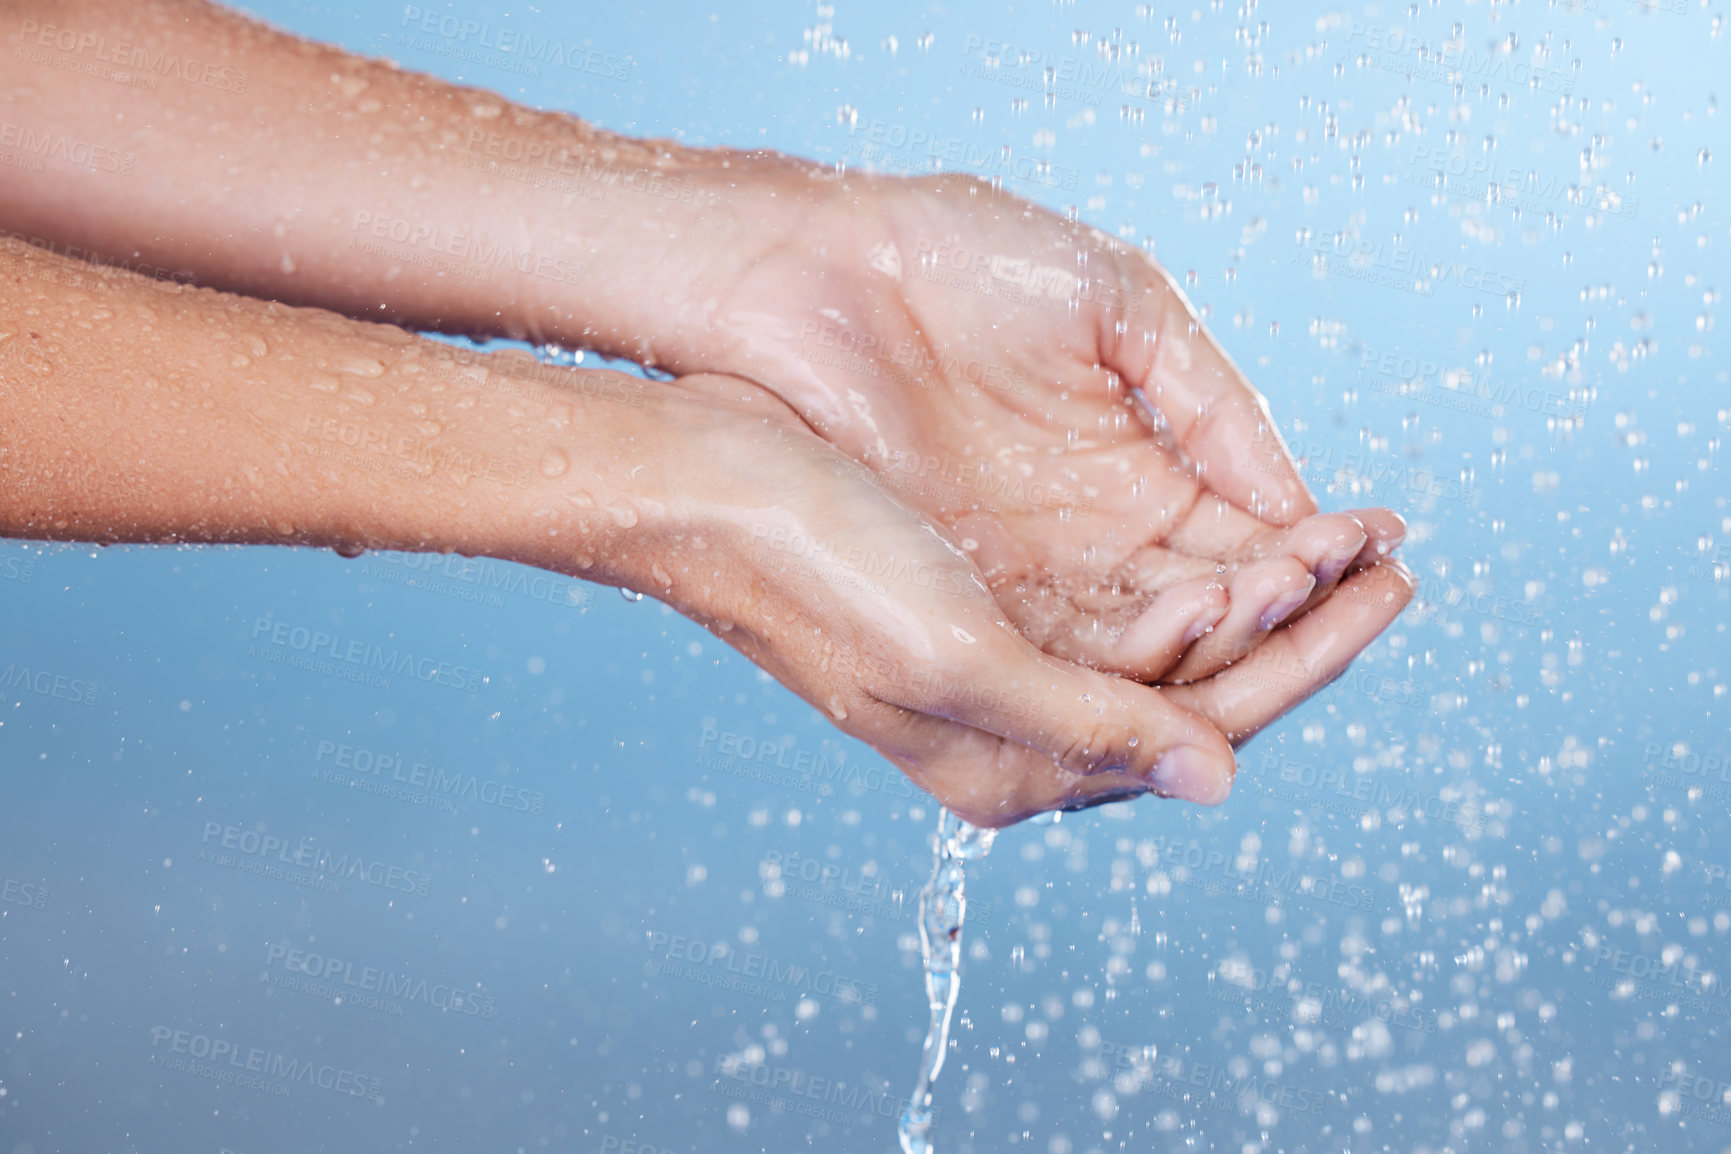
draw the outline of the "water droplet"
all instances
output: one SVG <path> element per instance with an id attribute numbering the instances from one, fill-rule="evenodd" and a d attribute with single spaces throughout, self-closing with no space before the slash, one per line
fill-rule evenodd
<path id="1" fill-rule="evenodd" d="M 543 475 L 551 478 L 560 476 L 566 473 L 569 467 L 569 459 L 564 452 L 556 448 L 550 448 L 544 453 L 541 463 L 541 471 Z"/>
<path id="2" fill-rule="evenodd" d="M 637 592 L 625 587 L 621 586 L 620 591 L 623 598 L 630 602 L 638 602 L 644 599 L 644 594 Z"/>
<path id="3" fill-rule="evenodd" d="M 353 357 L 344 361 L 338 368 L 341 373 L 372 379 L 382 376 L 385 370 L 383 363 L 375 359 L 363 357 Z"/>

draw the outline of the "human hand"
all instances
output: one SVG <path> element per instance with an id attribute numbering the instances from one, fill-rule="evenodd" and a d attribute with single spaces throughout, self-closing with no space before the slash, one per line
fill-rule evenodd
<path id="1" fill-rule="evenodd" d="M 969 820 L 999 826 L 1039 811 L 1151 791 L 1211 804 L 1226 796 L 1234 770 L 1231 748 L 1333 677 L 1406 603 L 1411 579 L 1391 563 L 1354 575 L 1326 608 L 1279 629 L 1261 651 L 1287 655 L 1275 667 L 1249 660 L 1194 684 L 1157 690 L 1055 658 L 1033 647 L 1004 614 L 954 536 L 907 505 L 764 389 L 731 377 L 695 376 L 652 389 L 619 374 L 551 368 L 521 354 L 474 355 L 385 326 L 112 274 L 17 244 L 0 247 L 0 316 L 28 317 L 29 341 L 0 342 L 0 535 L 98 541 L 270 543 L 321 546 L 352 557 L 367 549 L 437 550 L 499 557 L 650 592 L 705 624 Z M 108 341 L 85 341 L 82 326 L 100 313 Z M 112 350 L 149 346 L 151 358 L 116 357 Z"/>
<path id="2" fill-rule="evenodd" d="M 1260 397 L 1226 357 L 1165 273 L 1140 251 L 967 178 L 833 180 L 785 158 L 757 155 L 732 162 L 738 185 L 713 213 L 726 223 L 694 241 L 694 270 L 656 335 L 622 351 L 674 368 L 721 367 L 760 382 L 786 400 L 822 436 L 868 466 L 893 490 L 953 533 L 982 571 L 1002 607 L 1023 634 L 1051 654 L 1146 682 L 1197 680 L 1244 656 L 1281 623 L 1325 606 L 1335 583 L 1388 555 L 1404 534 L 1404 522 L 1386 508 L 1319 515 Z"/>
<path id="3" fill-rule="evenodd" d="M 1262 649 L 1276 661 L 1246 661 L 1185 686 L 1152 688 L 1059 659 L 1036 648 L 1006 616 L 960 542 L 883 487 L 872 474 L 819 438 L 782 402 L 757 385 L 724 376 L 694 375 L 670 383 L 650 404 L 661 448 L 621 500 L 642 522 L 626 549 L 610 551 L 604 577 L 651 593 L 715 632 L 851 734 L 872 745 L 952 811 L 976 824 L 997 827 L 1052 808 L 1075 808 L 1152 792 L 1211 805 L 1225 799 L 1235 770 L 1231 749 L 1329 681 L 1398 614 L 1411 596 L 1411 578 L 1396 562 L 1375 565 L 1347 576 L 1327 618 L 1316 612 L 1275 630 Z M 534 563 L 557 565 L 544 551 Z"/>
<path id="4" fill-rule="evenodd" d="M 1384 510 L 1318 517 L 1259 399 L 1200 329 L 1178 291 L 1137 251 L 965 177 L 906 180 L 847 175 L 792 158 L 618 137 L 572 119 L 324 48 L 313 48 L 212 5 L 186 3 L 172 18 L 124 0 L 78 0 L 80 23 L 253 77 L 252 115 L 279 128 L 264 138 L 189 87 L 139 95 L 22 60 L 12 117 L 71 139 L 90 139 L 120 118 L 145 117 L 154 162 L 120 185 L 98 173 L 17 173 L 0 187 L 0 221 L 110 259 L 182 270 L 200 283 L 424 329 L 516 336 L 623 355 L 685 373 L 722 370 L 759 381 L 967 545 L 1012 620 L 1048 652 L 1142 680 L 1194 680 L 1245 654 L 1273 625 L 1323 601 L 1336 576 L 1385 554 L 1399 537 L 1399 520 Z M 352 132 L 358 117 L 396 126 L 370 138 Z M 34 2 L 27 11 L 64 14 L 65 6 Z"/>

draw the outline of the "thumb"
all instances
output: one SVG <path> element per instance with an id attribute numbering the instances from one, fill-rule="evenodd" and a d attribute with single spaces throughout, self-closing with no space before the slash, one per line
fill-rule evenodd
<path id="1" fill-rule="evenodd" d="M 1042 653 L 1006 627 L 977 642 L 977 653 L 951 658 L 945 671 L 932 670 L 872 687 L 878 701 L 903 711 L 900 727 L 890 734 L 879 728 L 872 741 L 954 811 L 982 824 L 1001 825 L 1085 798 L 1146 791 L 1212 806 L 1228 796 L 1236 767 L 1230 742 L 1211 721 L 1141 684 L 1080 667 Z"/>

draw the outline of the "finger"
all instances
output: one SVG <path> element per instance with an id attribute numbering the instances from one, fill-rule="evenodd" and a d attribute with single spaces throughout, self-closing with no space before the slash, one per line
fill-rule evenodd
<path id="1" fill-rule="evenodd" d="M 1040 646 L 1047 654 L 1091 668 L 1142 682 L 1158 681 L 1175 665 L 1189 645 L 1218 626 L 1230 610 L 1226 587 L 1214 575 L 1183 581 L 1159 593 L 1116 625 L 1108 615 L 1073 611 Z"/>
<path id="2" fill-rule="evenodd" d="M 976 641 L 977 651 L 965 662 L 953 662 L 947 672 L 925 671 L 918 677 L 892 677 L 867 686 L 874 699 L 905 714 L 896 727 L 873 726 L 872 744 L 917 766 L 918 778 L 948 805 L 953 797 L 1012 821 L 1066 795 L 1074 777 L 1110 774 L 1150 786 L 1170 796 L 1214 805 L 1228 793 L 1235 766 L 1229 745 L 1210 723 L 1170 702 L 1148 687 L 1048 657 L 1006 627 Z M 1000 741 L 992 756 L 986 756 L 990 737 Z"/>
<path id="3" fill-rule="evenodd" d="M 1114 783 L 1106 783 L 1097 778 L 1088 780 L 1088 784 L 1099 791 L 1078 790 L 1054 808 L 1062 812 L 1079 812 L 1118 802 L 1136 800 L 1152 791 L 1131 786 L 1119 786 Z"/>
<path id="4" fill-rule="evenodd" d="M 1211 491 L 1271 524 L 1286 526 L 1317 511 L 1316 503 L 1303 482 L 1266 403 L 1208 333 L 1183 294 L 1164 271 L 1139 250 L 1120 249 L 1119 274 L 1124 298 L 1122 306 L 1102 311 L 1101 361 L 1119 373 L 1130 386 L 1138 387 L 1169 424 L 1172 435 L 1194 459 L 1207 465 L 1200 478 Z"/>
<path id="5" fill-rule="evenodd" d="M 1367 540 L 1359 555 L 1353 559 L 1347 571 L 1352 572 L 1367 568 L 1388 557 L 1405 539 L 1407 528 L 1405 519 L 1393 510 L 1379 507 L 1346 511 L 1349 515 L 1357 519 L 1366 531 Z"/>
<path id="6" fill-rule="evenodd" d="M 1357 519 L 1347 514 L 1318 514 L 1304 519 L 1291 528 L 1268 535 L 1270 539 L 1255 546 L 1253 556 L 1286 555 L 1298 560 L 1315 576 L 1319 590 L 1325 592 L 1336 584 L 1368 541 L 1368 533 Z"/>
<path id="7" fill-rule="evenodd" d="M 1162 791 L 1146 782 L 1121 773 L 1075 774 L 1065 771 L 1035 751 L 981 731 L 952 725 L 943 740 L 944 752 L 930 751 L 911 763 L 895 752 L 883 752 L 955 814 L 978 826 L 998 829 L 1051 810 L 1073 811 L 1149 795 L 1165 796 Z M 1225 799 L 1223 793 L 1205 800 L 1206 805 Z M 948 766 L 951 761 L 963 767 L 958 773 Z"/>
<path id="8" fill-rule="evenodd" d="M 1308 611 L 1331 595 L 1341 577 L 1364 549 L 1369 537 L 1359 520 L 1347 514 L 1318 514 L 1304 519 L 1290 529 L 1269 531 L 1250 551 L 1254 556 L 1287 555 L 1303 564 L 1316 579 L 1308 598 L 1287 614 L 1288 620 Z"/>
<path id="9" fill-rule="evenodd" d="M 1177 683 L 1208 677 L 1251 651 L 1269 631 L 1296 612 L 1309 597 L 1316 584 L 1314 577 L 1298 559 L 1286 557 L 1250 563 L 1233 575 L 1229 589 L 1231 606 L 1220 626 L 1197 642 L 1166 676 L 1166 680 Z"/>
<path id="10" fill-rule="evenodd" d="M 1356 656 L 1399 616 L 1411 599 L 1417 582 L 1410 571 L 1398 561 L 1389 560 L 1346 578 L 1327 602 L 1270 635 L 1252 657 L 1205 680 L 1163 690 L 1172 701 L 1188 706 L 1213 721 L 1239 745 L 1339 676 Z"/>
<path id="11" fill-rule="evenodd" d="M 1202 555 L 1216 555 L 1233 564 L 1285 555 L 1296 558 L 1317 577 L 1318 585 L 1332 587 L 1369 541 L 1369 532 L 1358 518 L 1349 513 L 1312 514 L 1286 529 L 1271 528 L 1213 497 L 1198 503 L 1164 543 L 1167 548 Z M 1217 550 L 1238 535 L 1226 554 L 1208 554 L 1204 550 Z"/>

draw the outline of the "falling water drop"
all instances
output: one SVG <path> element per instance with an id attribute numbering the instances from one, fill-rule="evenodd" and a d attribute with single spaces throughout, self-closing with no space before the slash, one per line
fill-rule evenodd
<path id="1" fill-rule="evenodd" d="M 637 592 L 625 587 L 621 586 L 620 591 L 623 598 L 630 602 L 638 602 L 644 599 L 644 594 Z"/>
<path id="2" fill-rule="evenodd" d="M 919 903 L 920 932 L 930 1019 L 922 1053 L 919 1079 L 901 1118 L 898 1134 L 903 1154 L 932 1154 L 932 1089 L 946 1056 L 951 1020 L 959 991 L 959 965 L 965 908 L 965 862 L 985 857 L 998 831 L 976 827 L 940 808 L 934 871 L 922 890 Z"/>

